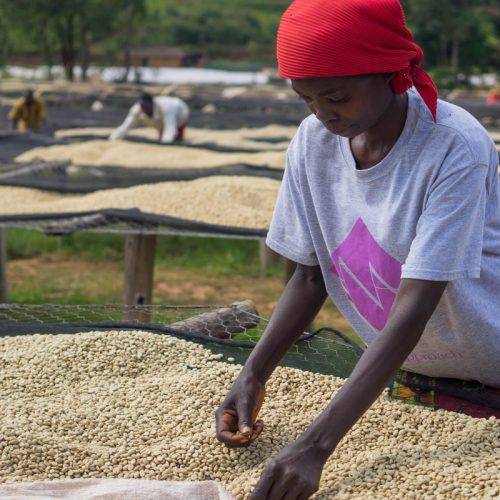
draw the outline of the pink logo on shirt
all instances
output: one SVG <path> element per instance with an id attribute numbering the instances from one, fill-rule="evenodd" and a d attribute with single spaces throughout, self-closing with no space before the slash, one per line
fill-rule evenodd
<path id="1" fill-rule="evenodd" d="M 332 254 L 332 271 L 338 276 L 350 300 L 359 313 L 371 326 L 380 331 L 385 326 L 401 280 L 401 263 L 386 252 L 374 239 L 362 219 L 358 218 L 351 231 L 345 239 Z"/>

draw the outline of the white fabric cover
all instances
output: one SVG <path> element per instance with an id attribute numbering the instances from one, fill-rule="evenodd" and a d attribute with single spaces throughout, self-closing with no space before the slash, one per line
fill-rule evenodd
<path id="1" fill-rule="evenodd" d="M 25 499 L 48 500 L 65 498 L 75 500 L 91 499 L 110 500 L 233 500 L 233 496 L 226 491 L 221 484 L 215 481 L 187 482 L 129 479 L 77 479 L 57 480 L 36 482 L 0 484 L 0 500 L 18 500 Z"/>

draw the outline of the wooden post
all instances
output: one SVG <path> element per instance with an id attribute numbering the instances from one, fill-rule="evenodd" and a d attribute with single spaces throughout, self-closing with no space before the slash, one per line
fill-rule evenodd
<path id="1" fill-rule="evenodd" d="M 133 306 L 150 305 L 152 302 L 152 295 L 155 251 L 157 236 L 153 235 L 132 234 L 126 236 L 125 245 L 124 293 L 124 302 L 126 306 Z M 150 318 L 148 312 L 131 310 L 126 312 L 126 319 L 130 321 L 148 322 Z"/>
<path id="2" fill-rule="evenodd" d="M 0 303 L 6 303 L 8 298 L 7 279 L 7 270 L 6 266 L 7 260 L 6 237 L 6 230 L 0 226 Z"/>
<path id="3" fill-rule="evenodd" d="M 275 264 L 279 262 L 280 258 L 279 254 L 275 252 L 267 246 L 264 239 L 259 239 L 259 252 L 261 271 L 267 270 Z"/>

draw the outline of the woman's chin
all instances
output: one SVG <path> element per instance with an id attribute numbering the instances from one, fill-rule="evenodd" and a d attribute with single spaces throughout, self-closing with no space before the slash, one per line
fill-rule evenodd
<path id="1" fill-rule="evenodd" d="M 329 131 L 333 134 L 341 137 L 350 138 L 354 137 L 357 135 L 354 127 L 352 126 L 347 127 L 339 130 L 325 125 L 328 131 Z"/>

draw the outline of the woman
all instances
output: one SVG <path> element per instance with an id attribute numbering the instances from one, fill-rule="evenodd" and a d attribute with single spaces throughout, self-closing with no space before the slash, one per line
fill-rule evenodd
<path id="1" fill-rule="evenodd" d="M 246 446 L 258 436 L 264 424 L 254 420 L 263 398 L 265 382 L 329 295 L 368 345 L 355 370 L 324 411 L 297 441 L 284 448 L 267 466 L 255 490 L 254 498 L 285 499 L 306 498 L 317 490 L 324 463 L 345 434 L 375 400 L 398 367 L 425 375 L 476 381 L 500 387 L 500 194 L 497 169 L 498 157 L 493 143 L 479 123 L 463 109 L 437 99 L 437 91 L 430 77 L 418 66 L 424 56 L 405 26 L 404 14 L 398 0 L 296 0 L 283 15 L 278 34 L 278 59 L 281 76 L 290 78 L 294 89 L 305 100 L 313 114 L 302 123 L 289 148 L 287 167 L 266 244 L 297 263 L 297 270 L 286 287 L 266 330 L 217 413 L 217 438 L 231 446 Z"/>

